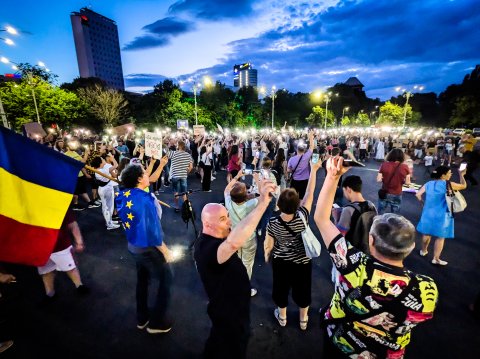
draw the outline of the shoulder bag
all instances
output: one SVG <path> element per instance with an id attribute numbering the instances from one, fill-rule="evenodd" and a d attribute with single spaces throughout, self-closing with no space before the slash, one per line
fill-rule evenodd
<path id="1" fill-rule="evenodd" d="M 466 200 L 465 199 L 463 195 L 458 191 L 453 190 L 452 186 L 450 182 L 451 181 L 446 181 L 446 183 L 447 187 L 445 199 L 446 198 L 447 205 L 452 215 L 464 211 L 467 206 Z"/>
<path id="2" fill-rule="evenodd" d="M 321 252 L 321 247 L 320 243 L 306 222 L 305 218 L 301 212 L 298 213 L 300 217 L 306 228 L 300 233 L 301 235 L 305 250 L 306 257 L 311 259 L 320 256 Z M 283 226 L 293 237 L 297 238 L 298 234 L 294 232 L 280 216 L 278 216 L 280 222 Z"/>

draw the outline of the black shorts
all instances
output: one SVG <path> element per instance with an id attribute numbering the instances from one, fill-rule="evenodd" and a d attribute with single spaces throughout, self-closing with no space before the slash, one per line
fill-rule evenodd
<path id="1" fill-rule="evenodd" d="M 285 260 L 278 258 L 272 258 L 273 285 L 272 296 L 275 304 L 282 309 L 288 305 L 288 299 L 290 288 L 292 292 L 292 299 L 299 307 L 303 308 L 308 307 L 311 303 L 311 289 L 312 267 L 311 261 L 305 264 L 298 264 L 291 261 Z"/>
<path id="2" fill-rule="evenodd" d="M 294 188 L 297 192 L 299 194 L 299 198 L 302 199 L 304 197 L 308 183 L 309 180 L 296 180 L 292 179 L 291 184 L 291 188 Z"/>
<path id="3" fill-rule="evenodd" d="M 80 195 L 85 193 L 87 192 L 86 185 L 86 177 L 84 176 L 80 176 L 82 177 L 78 177 L 74 194 L 76 195 Z"/>

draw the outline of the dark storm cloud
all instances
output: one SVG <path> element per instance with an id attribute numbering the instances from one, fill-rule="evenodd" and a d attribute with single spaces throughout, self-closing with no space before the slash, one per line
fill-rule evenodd
<path id="1" fill-rule="evenodd" d="M 140 50 L 165 46 L 171 42 L 171 38 L 191 31 L 195 29 L 193 22 L 186 21 L 173 17 L 167 17 L 147 25 L 141 29 L 149 33 L 148 35 L 136 37 L 133 41 L 127 44 L 123 48 L 123 50 Z"/>
<path id="2" fill-rule="evenodd" d="M 342 1 L 323 12 L 306 17 L 300 25 L 293 26 L 287 23 L 278 28 L 264 33 L 257 37 L 235 41 L 230 44 L 233 50 L 226 62 L 230 64 L 240 58 L 253 62 L 259 70 L 259 82 L 306 91 L 322 85 L 332 85 L 338 82 L 344 82 L 349 76 L 360 76 L 367 88 L 389 88 L 404 84 L 422 83 L 437 91 L 443 90 L 449 83 L 461 81 L 465 73 L 465 68 L 480 60 L 480 39 L 477 28 L 480 23 L 480 2 L 476 0 L 450 1 L 417 1 L 406 3 L 402 0 L 369 0 L 365 1 Z M 284 10 L 295 17 L 298 9 L 290 6 Z M 451 66 L 447 64 L 461 60 L 467 62 L 462 65 Z"/>
<path id="3" fill-rule="evenodd" d="M 243 17 L 251 14 L 253 10 L 251 5 L 256 1 L 252 0 L 179 0 L 169 7 L 169 12 L 173 14 L 183 13 L 187 13 L 199 18 L 210 20 L 230 19 L 233 18 Z"/>

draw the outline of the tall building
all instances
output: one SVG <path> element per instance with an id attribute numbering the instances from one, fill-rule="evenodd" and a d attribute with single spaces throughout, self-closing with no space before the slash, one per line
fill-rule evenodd
<path id="1" fill-rule="evenodd" d="M 233 72 L 234 70 L 234 87 L 239 88 L 249 86 L 257 87 L 257 70 L 252 68 L 251 63 L 245 63 L 240 65 L 234 65 Z"/>
<path id="2" fill-rule="evenodd" d="M 83 8 L 78 12 L 72 12 L 70 17 L 72 25 L 80 77 L 97 77 L 105 81 L 109 87 L 124 91 L 124 82 L 117 26 L 114 21 L 87 8 Z"/>

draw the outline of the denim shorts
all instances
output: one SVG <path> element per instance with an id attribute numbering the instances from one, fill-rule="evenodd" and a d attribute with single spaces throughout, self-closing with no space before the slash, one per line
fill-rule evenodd
<path id="1" fill-rule="evenodd" d="M 171 180 L 173 192 L 176 193 L 182 193 L 187 191 L 187 178 L 181 178 L 173 177 Z"/>

